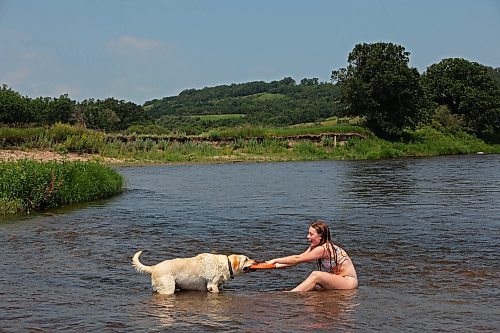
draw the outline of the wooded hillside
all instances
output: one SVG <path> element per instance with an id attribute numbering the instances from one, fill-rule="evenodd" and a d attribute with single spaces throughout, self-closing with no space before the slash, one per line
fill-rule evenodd
<path id="1" fill-rule="evenodd" d="M 178 96 L 166 97 L 162 99 L 149 101 L 144 104 L 148 116 L 155 119 L 160 117 L 159 124 L 165 124 L 173 121 L 173 117 L 238 114 L 244 116 L 231 118 L 223 117 L 219 120 L 211 118 L 211 121 L 217 121 L 222 125 L 236 125 L 244 123 L 274 125 L 286 125 L 298 123 L 318 121 L 335 115 L 339 107 L 337 100 L 339 93 L 339 88 L 331 83 L 321 83 L 316 79 L 303 79 L 298 85 L 292 78 L 288 77 L 278 81 L 267 82 L 260 81 L 203 88 L 198 90 L 192 89 L 182 91 Z"/>

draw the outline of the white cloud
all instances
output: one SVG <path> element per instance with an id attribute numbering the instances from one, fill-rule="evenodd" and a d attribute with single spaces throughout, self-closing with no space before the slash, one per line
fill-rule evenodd
<path id="1" fill-rule="evenodd" d="M 149 39 L 143 39 L 132 36 L 122 36 L 117 39 L 113 40 L 108 43 L 108 46 L 113 49 L 134 49 L 142 51 L 147 51 L 161 46 L 161 42 L 155 40 Z"/>

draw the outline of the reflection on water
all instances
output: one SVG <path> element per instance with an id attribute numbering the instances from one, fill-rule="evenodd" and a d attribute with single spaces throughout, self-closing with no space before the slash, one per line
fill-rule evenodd
<path id="1" fill-rule="evenodd" d="M 112 199 L 31 216 L 2 218 L 0 222 L 0 331 L 12 332 L 25 331 L 243 331 L 250 332 L 371 331 L 390 332 L 413 331 L 499 331 L 500 269 L 498 234 L 500 220 L 500 155 L 484 155 L 376 161 L 162 166 L 124 168 L 119 170 L 127 179 L 127 191 Z M 131 256 L 139 249 L 147 250 L 141 259 L 149 265 L 171 258 L 193 256 L 202 252 L 243 254 L 261 260 L 303 251 L 307 246 L 307 226 L 313 218 L 330 221 L 334 240 L 344 245 L 355 263 L 360 281 L 359 289 L 352 291 L 327 291 L 304 293 L 286 293 L 308 276 L 315 264 L 306 264 L 286 269 L 251 272 L 227 282 L 221 294 L 183 292 L 170 296 L 152 295 L 149 276 L 136 273 L 130 263 Z"/>
<path id="2" fill-rule="evenodd" d="M 141 302 L 138 312 L 155 318 L 160 327 L 165 330 L 197 327 L 202 330 L 228 330 L 235 327 L 239 330 L 248 331 L 273 332 L 278 331 L 304 331 L 355 328 L 355 311 L 358 305 L 357 298 L 357 290 L 350 291 L 327 291 L 307 293 L 296 293 L 278 292 L 256 293 L 227 292 L 215 295 L 207 293 L 183 292 L 172 295 L 154 295 L 149 299 Z"/>

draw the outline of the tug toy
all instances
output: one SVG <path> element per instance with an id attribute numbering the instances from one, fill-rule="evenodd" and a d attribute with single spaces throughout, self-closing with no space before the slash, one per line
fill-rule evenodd
<path id="1" fill-rule="evenodd" d="M 264 269 L 273 269 L 277 268 L 276 265 L 277 264 L 271 264 L 263 262 L 262 263 L 258 263 L 253 265 L 249 267 L 249 270 L 252 271 Z"/>

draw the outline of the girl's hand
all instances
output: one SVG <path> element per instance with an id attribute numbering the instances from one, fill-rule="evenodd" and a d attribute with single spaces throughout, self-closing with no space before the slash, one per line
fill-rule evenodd
<path id="1" fill-rule="evenodd" d="M 276 264 L 276 260 L 274 259 L 269 260 L 265 261 L 267 264 Z"/>

